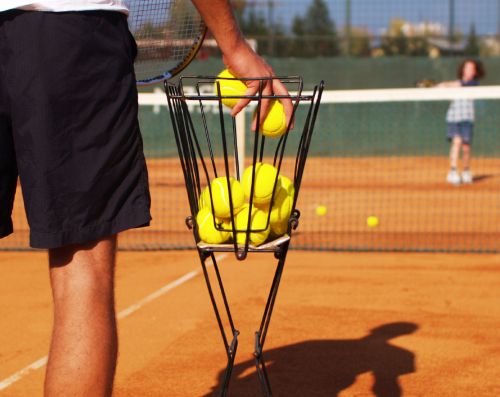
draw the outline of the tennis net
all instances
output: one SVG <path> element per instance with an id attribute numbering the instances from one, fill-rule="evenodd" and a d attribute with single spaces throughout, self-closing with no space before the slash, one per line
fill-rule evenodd
<path id="1" fill-rule="evenodd" d="M 313 138 L 297 207 L 301 212 L 300 224 L 290 247 L 297 249 L 401 251 L 500 252 L 500 86 L 488 87 L 325 91 Z M 140 96 L 140 119 L 150 174 L 153 220 L 151 228 L 131 230 L 120 235 L 120 249 L 181 249 L 194 247 L 192 234 L 185 225 L 185 218 L 189 213 L 183 178 L 177 155 L 165 95 L 160 91 Z M 447 139 L 447 114 L 451 103 L 474 112 L 471 168 L 473 183 L 452 184 L 447 181 L 450 143 Z M 16 231 L 14 235 L 0 241 L 0 249 L 22 249 L 28 247 L 28 231 L 19 193 L 13 214 Z M 282 169 L 284 175 L 293 175 L 294 153 L 285 153 Z M 249 139 L 252 109 L 246 109 L 245 133 Z M 462 175 L 462 162 L 458 161 L 458 176 Z M 214 107 L 213 123 L 217 123 L 218 115 Z M 306 117 L 299 107 L 297 118 Z"/>

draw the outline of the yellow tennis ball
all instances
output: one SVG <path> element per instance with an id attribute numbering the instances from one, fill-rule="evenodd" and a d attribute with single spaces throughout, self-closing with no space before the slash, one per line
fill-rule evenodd
<path id="1" fill-rule="evenodd" d="M 373 227 L 371 228 L 378 226 L 379 222 L 379 219 L 375 216 L 368 216 L 366 222 L 368 227 Z"/>
<path id="2" fill-rule="evenodd" d="M 203 196 L 204 202 L 206 207 L 212 210 L 212 204 L 213 201 L 214 216 L 221 218 L 229 218 L 231 215 L 231 211 L 228 185 L 226 177 L 219 177 L 214 179 L 211 183 L 212 202 L 210 199 L 210 191 L 207 189 Z M 230 184 L 233 207 L 235 215 L 240 210 L 244 203 L 244 193 L 241 184 L 234 178 L 230 177 Z"/>
<path id="3" fill-rule="evenodd" d="M 272 100 L 270 105 L 270 109 L 264 121 L 261 125 L 261 131 L 264 136 L 271 137 L 279 137 L 284 134 L 287 128 L 286 117 L 283 106 L 279 100 Z"/>
<path id="4" fill-rule="evenodd" d="M 280 222 L 275 223 L 271 224 L 271 234 L 276 237 L 283 236 L 288 230 L 288 219 L 285 219 Z"/>
<path id="5" fill-rule="evenodd" d="M 258 162 L 255 166 L 255 177 L 254 186 L 253 203 L 258 204 L 262 204 L 269 203 L 271 200 L 275 182 L 278 174 L 276 168 L 269 164 Z M 251 191 L 253 166 L 249 166 L 243 173 L 242 182 L 245 198 L 250 199 Z"/>
<path id="6" fill-rule="evenodd" d="M 271 211 L 270 221 L 271 225 L 271 232 L 277 235 L 282 235 L 287 231 L 288 227 L 288 221 L 290 217 L 292 211 L 293 201 L 293 196 L 290 196 L 286 190 L 281 187 L 280 188 L 275 198 Z"/>
<path id="7" fill-rule="evenodd" d="M 236 77 L 230 73 L 229 70 L 225 69 L 217 76 L 214 87 L 216 95 L 218 95 L 217 83 L 220 85 L 220 90 L 221 96 L 244 96 L 248 87 L 240 80 L 227 80 L 227 78 L 233 79 Z M 226 106 L 232 108 L 239 102 L 240 98 L 223 98 L 222 103 Z"/>
<path id="8" fill-rule="evenodd" d="M 278 178 L 278 185 L 285 189 L 289 195 L 293 200 L 295 191 L 293 182 L 287 177 L 282 175 L 281 174 Z"/>
<path id="9" fill-rule="evenodd" d="M 270 209 L 270 203 L 262 204 L 257 204 L 257 209 L 258 208 L 266 213 L 270 211 L 270 223 L 271 231 L 275 234 L 284 234 L 283 227 L 286 231 L 289 218 L 291 214 L 293 202 L 293 198 L 288 194 L 286 190 L 281 187 L 278 187 L 276 192 L 274 200 Z"/>
<path id="10" fill-rule="evenodd" d="M 267 223 L 269 214 L 253 206 L 250 217 L 250 224 L 248 224 L 248 220 L 250 209 L 248 204 L 245 204 L 242 210 L 237 215 L 235 220 L 236 224 L 236 229 L 241 231 L 237 233 L 237 244 L 245 244 L 246 240 L 246 233 L 242 230 L 250 230 L 249 239 L 251 244 L 257 246 L 263 243 L 268 237 L 271 229 Z"/>
<path id="11" fill-rule="evenodd" d="M 198 201 L 198 209 L 200 210 L 206 207 L 209 207 L 206 205 L 211 203 L 210 202 L 209 189 L 207 185 L 202 191 L 200 195 L 200 197 Z M 206 198 L 208 194 L 208 201 Z"/>
<path id="12" fill-rule="evenodd" d="M 272 207 L 271 212 L 270 223 L 278 223 L 284 220 L 288 220 L 291 214 L 293 201 L 292 197 L 287 193 L 285 189 L 280 188 L 277 193 L 274 201 Z"/>
<path id="13" fill-rule="evenodd" d="M 217 218 L 214 219 L 214 217 L 207 206 L 199 211 L 196 217 L 196 222 L 200 239 L 204 242 L 210 244 L 219 244 L 223 243 L 228 240 L 230 236 L 229 232 L 217 230 L 216 225 L 220 228 L 222 228 L 223 221 Z"/>
<path id="14" fill-rule="evenodd" d="M 316 207 L 316 214 L 319 216 L 324 216 L 327 212 L 327 207 L 323 205 L 320 205 Z"/>

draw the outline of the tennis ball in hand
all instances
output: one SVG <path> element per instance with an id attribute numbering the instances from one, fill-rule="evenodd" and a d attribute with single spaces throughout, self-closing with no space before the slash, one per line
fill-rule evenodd
<path id="1" fill-rule="evenodd" d="M 210 197 L 210 192 L 207 187 L 203 192 L 202 197 L 204 206 L 211 211 L 212 209 L 212 200 L 213 203 L 214 216 L 221 218 L 229 218 L 231 215 L 231 209 L 230 204 L 228 183 L 226 177 L 217 177 L 211 183 L 211 189 L 212 197 Z M 244 203 L 244 193 L 241 184 L 235 178 L 229 177 L 229 184 L 231 191 L 232 201 L 235 215 L 240 210 Z"/>
<path id="2" fill-rule="evenodd" d="M 262 204 L 269 203 L 271 200 L 275 182 L 278 175 L 277 169 L 273 166 L 269 164 L 258 162 L 255 166 L 255 177 L 254 186 L 253 203 L 258 204 Z M 243 173 L 242 182 L 245 198 L 250 199 L 251 191 L 253 166 L 249 166 Z"/>
<path id="3" fill-rule="evenodd" d="M 210 244 L 220 244 L 226 242 L 230 236 L 229 232 L 217 230 L 215 224 L 219 226 L 219 228 L 226 228 L 226 225 L 223 226 L 223 221 L 219 219 L 214 217 L 207 206 L 199 211 L 196 217 L 196 222 L 200 239 L 204 242 Z"/>
<path id="4" fill-rule="evenodd" d="M 377 227 L 379 223 L 379 219 L 375 216 L 369 216 L 366 221 L 367 225 L 367 226 L 372 228 Z"/>
<path id="5" fill-rule="evenodd" d="M 264 120 L 261 124 L 261 131 L 264 136 L 271 137 L 279 137 L 284 134 L 287 128 L 286 117 L 283 106 L 279 100 L 272 100 L 270 104 L 270 108 L 268 113 Z"/>
<path id="6" fill-rule="evenodd" d="M 225 69 L 217 76 L 214 87 L 216 96 L 218 93 L 217 85 L 219 82 L 221 96 L 244 96 L 248 87 L 240 80 L 227 80 L 227 78 L 235 79 L 235 76 L 230 73 L 229 70 Z M 223 98 L 222 103 L 230 108 L 232 108 L 238 103 L 241 98 Z"/>
<path id="7" fill-rule="evenodd" d="M 250 232 L 249 237 L 250 243 L 257 246 L 265 242 L 270 232 L 270 228 L 267 224 L 268 217 L 267 213 L 255 207 L 252 208 L 251 212 L 250 225 L 248 224 L 248 220 L 250 209 L 248 204 L 245 204 L 242 210 L 237 215 L 235 221 L 237 230 L 252 230 L 255 232 Z M 246 240 L 246 232 L 237 232 L 237 244 L 245 244 Z M 258 232 L 254 230 L 263 230 Z"/>

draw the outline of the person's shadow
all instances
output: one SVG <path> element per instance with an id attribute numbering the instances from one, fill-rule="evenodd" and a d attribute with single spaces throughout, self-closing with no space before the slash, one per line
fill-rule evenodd
<path id="1" fill-rule="evenodd" d="M 415 355 L 410 351 L 391 344 L 390 339 L 415 332 L 418 328 L 417 324 L 408 322 L 396 322 L 382 325 L 371 330 L 369 334 L 359 339 L 325 340 L 314 340 L 281 347 L 263 352 L 267 370 L 274 397 L 334 397 L 354 384 L 357 376 L 366 373 L 372 373 L 374 380 L 372 387 L 373 394 L 378 397 L 398 397 L 403 394 L 398 380 L 399 376 L 415 372 Z M 228 395 L 238 397 L 250 397 L 260 396 L 260 389 L 253 359 L 235 366 L 231 378 Z M 211 392 L 202 397 L 218 397 L 220 393 L 220 386 L 223 378 L 224 370 L 220 370 L 218 384 Z"/>

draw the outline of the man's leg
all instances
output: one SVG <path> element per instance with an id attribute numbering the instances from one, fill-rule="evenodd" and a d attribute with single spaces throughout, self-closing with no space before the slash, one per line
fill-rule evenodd
<path id="1" fill-rule="evenodd" d="M 118 347 L 114 303 L 114 280 L 116 241 L 116 235 L 95 242 L 81 245 L 72 245 L 49 250 L 50 276 L 54 305 L 54 323 L 45 383 L 45 397 L 69 396 L 74 397 L 111 397 Z"/>

